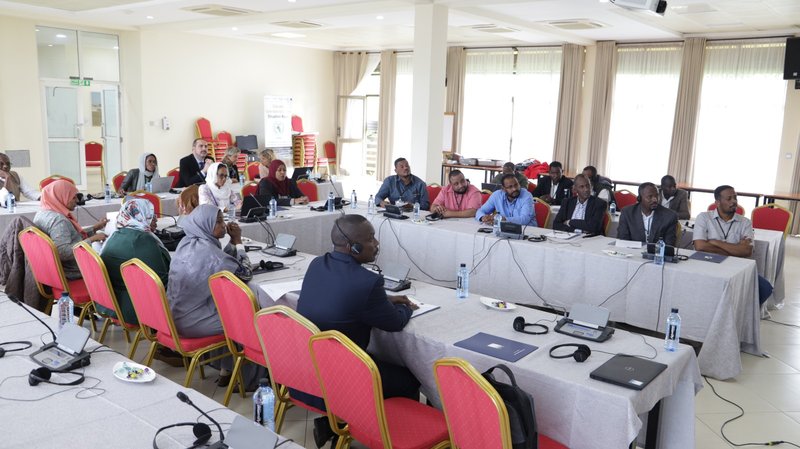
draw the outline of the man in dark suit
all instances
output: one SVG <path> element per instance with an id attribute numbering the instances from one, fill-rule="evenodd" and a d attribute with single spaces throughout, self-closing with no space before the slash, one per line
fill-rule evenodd
<path id="1" fill-rule="evenodd" d="M 678 189 L 674 177 L 670 175 L 665 175 L 661 180 L 660 199 L 661 205 L 668 208 L 676 213 L 679 220 L 688 220 L 690 216 L 688 197 L 688 193 L 684 190 Z"/>
<path id="2" fill-rule="evenodd" d="M 638 241 L 644 243 L 655 243 L 662 237 L 667 246 L 675 246 L 676 240 L 677 216 L 675 212 L 659 204 L 659 192 L 653 183 L 647 182 L 640 185 L 638 189 L 638 202 L 624 208 L 621 214 L 617 235 L 617 239 Z"/>
<path id="3" fill-rule="evenodd" d="M 192 154 L 180 159 L 179 166 L 179 180 L 178 187 L 187 187 L 192 185 L 205 183 L 205 177 L 208 169 L 214 161 L 207 159 L 208 151 L 208 144 L 203 139 L 199 138 L 193 141 L 192 150 Z"/>
<path id="4" fill-rule="evenodd" d="M 592 186 L 587 176 L 580 174 L 575 176 L 573 187 L 577 194 L 577 197 L 572 197 L 563 202 L 557 215 L 553 223 L 553 229 L 571 232 L 580 230 L 586 233 L 598 235 L 604 233 L 603 222 L 607 206 L 606 202 L 598 197 L 592 196 Z"/>
<path id="5" fill-rule="evenodd" d="M 332 329 L 342 332 L 365 351 L 369 343 L 372 329 L 376 328 L 390 332 L 401 331 L 409 321 L 416 306 L 405 296 L 386 296 L 383 277 L 361 266 L 361 264 L 374 262 L 379 248 L 374 229 L 370 222 L 361 215 L 345 215 L 336 220 L 330 234 L 335 250 L 313 260 L 310 264 L 304 279 L 298 304 L 297 311 L 315 324 L 323 331 Z M 419 401 L 419 382 L 408 369 L 379 360 L 373 357 L 381 375 L 384 397 L 405 397 Z M 318 448 L 334 436 L 327 423 L 327 417 L 315 420 L 314 435 Z M 324 410 L 324 404 L 321 399 L 295 391 L 291 391 L 292 397 Z"/>
<path id="6" fill-rule="evenodd" d="M 538 183 L 537 187 L 533 193 L 533 197 L 537 197 L 550 204 L 556 205 L 560 205 L 564 199 L 572 196 L 572 189 L 573 181 L 563 176 L 563 171 L 562 164 L 557 161 L 553 161 L 549 167 L 549 176 L 545 177 L 540 177 Z"/>

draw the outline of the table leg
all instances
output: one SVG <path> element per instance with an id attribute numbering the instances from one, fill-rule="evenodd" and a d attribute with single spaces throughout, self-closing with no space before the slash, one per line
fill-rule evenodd
<path id="1" fill-rule="evenodd" d="M 654 406 L 648 414 L 647 430 L 646 432 L 645 449 L 656 449 L 658 442 L 658 431 L 660 420 L 661 401 L 659 400 Z"/>

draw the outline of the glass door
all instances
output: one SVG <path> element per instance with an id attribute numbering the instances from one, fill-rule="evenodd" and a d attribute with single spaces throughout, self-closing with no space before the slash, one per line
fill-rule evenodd
<path id="1" fill-rule="evenodd" d="M 49 165 L 48 173 L 62 175 L 73 179 L 80 188 L 84 186 L 84 156 L 81 150 L 82 144 L 82 116 L 79 105 L 79 96 L 78 87 L 73 87 L 59 83 L 52 83 L 44 87 L 45 97 L 47 150 Z"/>

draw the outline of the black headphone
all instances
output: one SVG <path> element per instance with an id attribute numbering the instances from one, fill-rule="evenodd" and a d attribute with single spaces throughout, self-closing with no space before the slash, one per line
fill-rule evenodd
<path id="1" fill-rule="evenodd" d="M 41 383 L 47 383 L 60 386 L 70 386 L 77 385 L 83 382 L 85 379 L 84 375 L 80 373 L 71 373 L 79 376 L 78 378 L 72 381 L 64 383 L 60 383 L 51 381 L 52 371 L 45 367 L 41 367 L 32 370 L 29 375 L 28 381 L 30 386 L 35 386 Z"/>
<path id="2" fill-rule="evenodd" d="M 212 432 L 210 427 L 208 424 L 200 422 L 184 422 L 166 426 L 158 429 L 153 439 L 153 449 L 160 449 L 156 441 L 158 435 L 163 431 L 175 427 L 192 426 L 193 433 L 196 439 L 188 449 L 194 449 L 204 445 L 212 436 Z"/>
<path id="3" fill-rule="evenodd" d="M 525 322 L 525 317 L 519 316 L 514 319 L 513 324 L 513 329 L 518 332 L 534 335 L 540 335 L 545 334 L 549 332 L 549 328 L 542 324 L 535 323 L 529 324 Z M 542 331 L 527 331 L 524 329 L 528 326 L 534 326 L 539 327 L 543 329 Z"/>
<path id="4" fill-rule="evenodd" d="M 587 345 L 583 344 L 567 343 L 569 344 L 560 344 L 552 347 L 549 352 L 550 357 L 557 359 L 563 359 L 571 357 L 577 362 L 583 362 L 588 359 L 591 354 L 591 349 Z M 577 349 L 573 352 L 568 354 L 556 355 L 553 354 L 557 349 L 566 347 L 574 347 Z"/>
<path id="5" fill-rule="evenodd" d="M 260 268 L 268 271 L 277 269 L 285 267 L 283 266 L 285 265 L 281 262 L 266 261 L 262 260 L 258 263 Z"/>
<path id="6" fill-rule="evenodd" d="M 0 358 L 4 357 L 7 352 L 12 352 L 21 351 L 32 347 L 32 343 L 28 341 L 11 341 L 7 342 L 0 342 Z M 26 345 L 18 348 L 8 349 L 2 348 L 6 345 Z"/>
<path id="7" fill-rule="evenodd" d="M 349 237 L 342 229 L 338 223 L 339 219 L 335 220 L 335 225 L 339 232 L 346 238 L 347 242 L 350 247 L 350 250 L 352 254 L 356 255 L 360 254 L 363 249 L 363 245 L 357 242 L 353 242 Z"/>

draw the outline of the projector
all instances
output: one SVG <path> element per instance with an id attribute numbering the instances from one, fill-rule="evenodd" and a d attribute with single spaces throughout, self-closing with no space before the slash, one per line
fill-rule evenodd
<path id="1" fill-rule="evenodd" d="M 610 0 L 610 2 L 618 6 L 633 10 L 642 10 L 651 12 L 663 16 L 667 7 L 667 0 Z"/>

